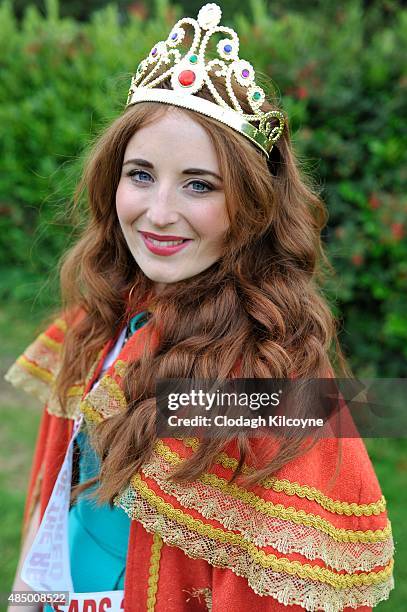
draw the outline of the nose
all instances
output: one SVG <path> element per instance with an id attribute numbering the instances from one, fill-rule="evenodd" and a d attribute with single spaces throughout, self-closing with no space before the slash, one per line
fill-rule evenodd
<path id="1" fill-rule="evenodd" d="M 175 196 L 171 194 L 170 189 L 166 187 L 161 187 L 151 201 L 148 208 L 146 215 L 151 224 L 158 227 L 164 227 L 176 223 L 179 217 L 176 207 Z"/>

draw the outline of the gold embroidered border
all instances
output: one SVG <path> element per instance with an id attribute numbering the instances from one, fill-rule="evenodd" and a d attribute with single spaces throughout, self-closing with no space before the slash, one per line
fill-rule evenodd
<path id="1" fill-rule="evenodd" d="M 142 474 L 155 481 L 163 492 L 175 497 L 183 509 L 194 509 L 205 519 L 215 520 L 228 530 L 237 532 L 260 548 L 270 546 L 279 552 L 284 554 L 299 553 L 311 561 L 319 559 L 326 565 L 337 571 L 344 570 L 349 573 L 359 571 L 369 571 L 379 566 L 385 566 L 394 555 L 394 546 L 392 536 L 383 541 L 371 543 L 338 542 L 322 531 L 290 521 L 257 513 L 248 505 L 196 480 L 191 483 L 176 483 L 170 479 L 172 468 L 165 460 L 154 453 L 150 461 L 143 464 Z M 127 500 L 130 506 L 124 508 L 127 513 L 132 513 L 131 500 Z"/>
<path id="2" fill-rule="evenodd" d="M 149 572 L 147 596 L 147 612 L 154 612 L 158 587 L 159 572 L 159 568 L 161 552 L 163 541 L 161 537 L 158 533 L 154 533 L 153 538 L 153 542 L 151 547 L 151 551 Z"/>
<path id="3" fill-rule="evenodd" d="M 357 608 L 364 606 L 373 607 L 383 600 L 389 598 L 389 593 L 394 586 L 394 580 L 391 574 L 386 581 L 373 585 L 364 585 L 341 589 L 337 589 L 323 582 L 312 581 L 284 572 L 276 572 L 255 564 L 252 558 L 242 549 L 220 541 L 215 542 L 204 535 L 191 531 L 188 527 L 173 520 L 160 513 L 143 498 L 133 487 L 129 486 L 115 501 L 116 505 L 122 508 L 131 518 L 140 521 L 148 532 L 160 534 L 166 544 L 178 547 L 190 558 L 206 560 L 211 566 L 224 568 L 245 579 L 252 590 L 260 596 L 269 596 L 286 606 L 291 605 L 298 605 L 310 612 L 325 610 L 325 612 L 340 612 L 346 607 Z"/>
<path id="4" fill-rule="evenodd" d="M 55 340 L 49 337 L 46 333 L 42 333 L 37 339 L 37 341 L 41 342 L 43 345 L 52 350 L 59 353 L 61 351 L 62 347 L 62 342 L 58 341 Z"/>
<path id="5" fill-rule="evenodd" d="M 32 362 L 27 359 L 25 355 L 21 355 L 15 363 L 32 375 L 46 383 L 51 385 L 55 379 L 55 375 L 51 372 Z"/>
<path id="6" fill-rule="evenodd" d="M 357 504 L 334 500 L 325 495 L 316 488 L 289 481 L 285 479 L 281 480 L 274 478 L 267 478 L 258 483 L 265 488 L 272 489 L 277 492 L 283 492 L 291 496 L 295 495 L 301 498 L 306 498 L 317 503 L 326 510 L 336 514 L 351 516 L 366 516 L 377 515 L 385 511 L 386 507 L 386 501 L 383 495 L 378 501 L 367 504 Z M 216 462 L 229 469 L 236 470 L 239 462 L 222 451 L 217 457 Z M 187 446 L 195 450 L 199 447 L 200 443 L 198 438 L 178 438 Z M 254 470 L 245 464 L 242 469 L 242 474 L 251 474 Z"/>
<path id="7" fill-rule="evenodd" d="M 88 420 L 99 421 L 103 420 L 103 417 L 98 413 L 86 402 L 86 398 L 83 400 L 84 389 L 86 388 L 87 384 L 92 377 L 100 359 L 101 351 L 100 351 L 97 358 L 90 368 L 84 383 L 77 383 L 69 388 L 67 392 L 67 399 L 65 412 L 63 411 L 58 398 L 54 393 L 51 393 L 46 408 L 49 413 L 55 416 L 72 419 L 75 420 L 81 411 L 88 415 Z"/>
<path id="8" fill-rule="evenodd" d="M 53 322 L 53 326 L 54 325 L 63 332 L 66 332 L 68 327 L 66 321 L 62 318 L 58 318 Z"/>
<path id="9" fill-rule="evenodd" d="M 67 394 L 68 397 L 82 397 L 84 390 L 84 385 L 79 383 L 76 385 L 74 385 L 69 388 Z"/>
<path id="10" fill-rule="evenodd" d="M 46 403 L 46 409 L 49 414 L 59 417 L 74 419 L 78 412 L 80 399 L 83 394 L 83 385 L 79 384 L 74 385 L 69 388 L 67 394 L 67 403 L 66 410 L 63 411 L 59 400 L 54 391 L 54 376 L 47 371 L 25 360 L 20 357 L 10 368 L 5 376 L 5 380 L 9 382 L 15 387 L 21 389 L 27 393 Z M 49 375 L 41 376 L 44 372 Z M 30 370 L 25 366 L 29 364 Z M 20 363 L 24 360 L 24 366 Z"/>
<path id="11" fill-rule="evenodd" d="M 122 390 L 117 382 L 109 375 L 106 374 L 100 378 L 100 387 L 107 391 L 107 393 L 117 401 L 119 405 L 122 410 L 126 410 L 127 406 L 126 399 Z"/>
<path id="12" fill-rule="evenodd" d="M 46 402 L 49 396 L 50 390 L 49 383 L 46 382 L 27 372 L 22 366 L 15 362 L 8 370 L 4 377 L 6 381 L 10 383 L 15 387 L 20 389 L 44 402 Z"/>
<path id="13" fill-rule="evenodd" d="M 23 355 L 18 358 L 16 362 L 5 376 L 6 380 L 13 383 L 13 379 L 12 374 L 15 367 L 19 366 L 27 374 L 38 379 L 42 382 L 47 384 L 51 388 L 55 380 L 55 374 L 30 361 Z M 68 397 L 73 397 L 82 396 L 83 394 L 84 384 L 78 383 L 69 387 L 67 394 Z M 23 379 L 20 375 L 17 386 L 22 386 Z"/>
<path id="14" fill-rule="evenodd" d="M 285 557 L 279 558 L 271 553 L 266 553 L 240 535 L 214 527 L 190 516 L 166 502 L 148 487 L 147 483 L 141 479 L 141 475 L 137 474 L 131 478 L 131 486 L 152 506 L 160 513 L 179 524 L 186 525 L 189 530 L 198 534 L 206 536 L 218 542 L 228 543 L 243 550 L 259 565 L 264 568 L 270 568 L 274 571 L 287 573 L 327 584 L 337 589 L 342 589 L 356 586 L 377 584 L 387 581 L 392 574 L 394 563 L 392 559 L 382 571 L 353 574 L 338 574 L 324 567 L 303 564 L 297 561 L 291 561 Z"/>
<path id="15" fill-rule="evenodd" d="M 79 406 L 80 411 L 84 414 L 86 420 L 91 424 L 99 423 L 104 420 L 104 417 L 89 401 L 91 390 L 86 395 L 82 397 Z M 103 351 L 103 349 L 100 349 L 96 358 L 88 372 L 84 385 L 84 388 L 86 388 L 88 384 L 93 377 L 96 370 L 100 362 Z"/>
<path id="16" fill-rule="evenodd" d="M 80 409 L 81 411 L 84 415 L 86 420 L 91 423 L 99 423 L 103 421 L 104 419 L 97 410 L 96 410 L 88 403 L 86 399 L 80 402 Z"/>
<path id="17" fill-rule="evenodd" d="M 127 404 L 125 397 L 115 380 L 108 375 L 104 375 L 100 379 L 98 386 L 90 390 L 84 399 L 86 402 L 86 406 L 92 408 L 92 413 L 98 413 L 101 418 L 97 420 L 103 420 L 126 410 Z"/>
<path id="18" fill-rule="evenodd" d="M 391 525 L 389 520 L 383 530 L 356 531 L 337 528 L 328 521 L 320 516 L 290 507 L 286 507 L 281 504 L 275 504 L 266 501 L 255 494 L 233 483 L 229 484 L 225 479 L 219 477 L 214 474 L 204 473 L 197 479 L 205 484 L 218 489 L 224 493 L 238 500 L 242 500 L 256 510 L 268 516 L 275 517 L 309 527 L 312 527 L 328 535 L 338 542 L 373 543 L 386 540 L 391 536 Z M 162 440 L 157 440 L 155 447 L 155 452 L 173 465 L 177 465 L 183 461 L 179 455 L 164 444 Z"/>
<path id="19" fill-rule="evenodd" d="M 117 374 L 122 378 L 124 377 L 127 365 L 125 361 L 121 360 L 117 360 L 114 366 L 114 368 Z"/>
<path id="20" fill-rule="evenodd" d="M 59 400 L 55 395 L 51 395 L 47 401 L 46 405 L 46 409 L 49 414 L 57 417 L 70 419 L 73 420 L 77 417 L 79 412 L 80 396 L 69 396 L 67 399 L 65 410 L 63 410 Z"/>

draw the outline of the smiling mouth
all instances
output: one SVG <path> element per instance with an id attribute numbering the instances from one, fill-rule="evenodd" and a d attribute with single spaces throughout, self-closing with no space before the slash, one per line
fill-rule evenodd
<path id="1" fill-rule="evenodd" d="M 146 238 L 150 241 L 158 246 L 162 246 L 167 244 L 171 245 L 176 244 L 181 244 L 181 243 L 191 239 L 173 235 L 161 235 L 149 232 L 140 231 L 144 238 Z"/>
<path id="2" fill-rule="evenodd" d="M 186 239 L 172 240 L 157 240 L 147 236 L 146 239 L 153 244 L 157 246 L 175 246 L 181 244 L 186 241 Z"/>
<path id="3" fill-rule="evenodd" d="M 174 254 L 185 247 L 188 243 L 192 242 L 192 239 L 178 237 L 176 236 L 164 235 L 162 236 L 141 231 L 140 233 L 147 249 L 156 255 L 160 255 L 165 256 Z"/>

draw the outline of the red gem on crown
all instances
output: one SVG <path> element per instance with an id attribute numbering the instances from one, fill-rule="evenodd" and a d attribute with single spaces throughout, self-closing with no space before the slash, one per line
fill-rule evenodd
<path id="1" fill-rule="evenodd" d="M 184 70 L 179 74 L 178 79 L 181 85 L 185 87 L 187 87 L 191 86 L 194 82 L 196 78 L 196 74 L 191 70 Z"/>

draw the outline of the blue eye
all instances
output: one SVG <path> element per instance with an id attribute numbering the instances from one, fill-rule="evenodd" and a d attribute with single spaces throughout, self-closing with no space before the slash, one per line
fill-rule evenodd
<path id="1" fill-rule="evenodd" d="M 151 178 L 151 177 L 148 172 L 137 170 L 133 170 L 129 172 L 129 176 L 134 177 L 137 175 L 144 175 Z M 143 180 L 138 180 L 140 181 L 135 181 L 138 182 L 147 182 Z"/>
<path id="2" fill-rule="evenodd" d="M 193 189 L 193 191 L 196 191 L 200 193 L 206 193 L 210 191 L 212 191 L 212 187 L 205 183 L 201 181 L 191 181 L 188 185 L 188 186 L 193 185 L 198 185 L 201 187 L 206 188 L 207 192 L 202 189 L 196 189 L 198 190 Z"/>

